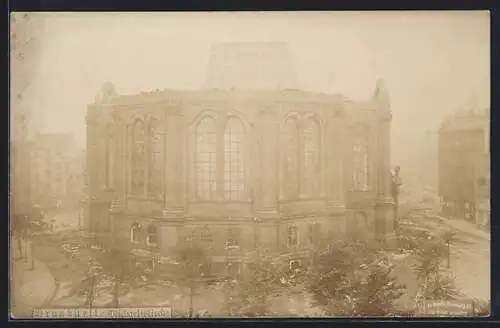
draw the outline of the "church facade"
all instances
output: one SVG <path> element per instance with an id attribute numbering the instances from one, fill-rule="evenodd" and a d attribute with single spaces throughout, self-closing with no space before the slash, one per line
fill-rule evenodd
<path id="1" fill-rule="evenodd" d="M 157 262 L 168 262 L 173 249 L 186 243 L 200 243 L 215 262 L 245 263 L 257 254 L 279 255 L 286 260 L 302 257 L 323 237 L 342 238 L 346 235 L 363 231 L 369 236 L 383 241 L 393 235 L 394 202 L 391 197 L 390 146 L 391 113 L 387 93 L 383 83 L 378 81 L 373 99 L 362 102 L 351 101 L 340 95 L 330 95 L 279 87 L 265 89 L 210 87 L 196 91 L 163 90 L 124 96 L 116 93 L 112 84 L 108 83 L 87 110 L 87 197 L 84 210 L 85 230 L 92 232 L 107 232 L 118 238 L 127 238 L 136 250 Z M 238 73 L 232 70 L 221 79 L 211 78 L 219 83 Z"/>
<path id="2" fill-rule="evenodd" d="M 168 256 L 169 250 L 183 242 L 195 240 L 204 244 L 216 260 L 226 258 L 228 249 L 240 259 L 255 251 L 285 254 L 297 254 L 312 246 L 320 233 L 340 236 L 364 229 L 375 238 L 383 239 L 392 233 L 391 175 L 389 162 L 390 110 L 378 95 L 369 102 L 350 102 L 338 96 L 329 96 L 294 90 L 264 92 L 211 90 L 186 92 L 176 91 L 162 91 L 133 96 L 116 96 L 109 85 L 103 97 L 88 107 L 87 126 L 88 131 L 87 167 L 89 195 L 85 218 L 86 230 L 91 231 L 107 231 L 128 239 L 140 249 L 160 257 Z"/>

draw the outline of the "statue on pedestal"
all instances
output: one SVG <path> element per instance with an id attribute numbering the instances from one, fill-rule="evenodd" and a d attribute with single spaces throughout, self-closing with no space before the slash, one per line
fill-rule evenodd
<path id="1" fill-rule="evenodd" d="M 400 166 L 396 166 L 393 173 L 392 174 L 391 189 L 392 197 L 396 204 L 398 203 L 398 198 L 400 191 L 400 187 L 402 184 L 402 180 L 399 174 L 400 170 Z"/>

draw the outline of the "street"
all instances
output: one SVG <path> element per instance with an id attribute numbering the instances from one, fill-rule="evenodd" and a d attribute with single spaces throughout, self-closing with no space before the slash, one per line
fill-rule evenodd
<path id="1" fill-rule="evenodd" d="M 490 300 L 490 236 L 487 232 L 480 230 L 470 223 L 464 220 L 452 219 L 447 219 L 439 217 L 428 217 L 422 216 L 417 219 L 411 220 L 421 227 L 425 227 L 432 231 L 436 232 L 450 230 L 456 232 L 450 247 L 451 251 L 450 268 L 456 278 L 455 282 L 458 289 L 463 293 L 466 298 L 477 298 L 483 300 Z"/>
<path id="2" fill-rule="evenodd" d="M 459 232 L 457 235 L 457 241 L 452 244 L 451 249 L 451 268 L 455 275 L 457 287 L 469 298 L 476 298 L 484 300 L 490 300 L 490 288 L 490 237 L 487 233 L 479 234 L 473 230 L 476 227 L 464 221 L 465 225 L 449 222 L 448 224 L 454 227 Z"/>

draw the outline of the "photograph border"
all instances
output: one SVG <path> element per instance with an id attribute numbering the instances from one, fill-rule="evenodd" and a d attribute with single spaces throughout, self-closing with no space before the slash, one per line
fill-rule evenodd
<path id="1" fill-rule="evenodd" d="M 201 2 L 148 0 L 140 1 L 122 1 L 76 0 L 71 1 L 57 0 L 21 0 L 15 1 L 9 0 L 10 5 L 8 12 L 23 11 L 168 11 L 172 12 L 185 11 L 277 11 L 300 10 L 450 10 L 490 10 L 491 24 L 491 90 L 496 90 L 495 85 L 499 86 L 498 81 L 500 62 L 499 43 L 500 26 L 498 14 L 493 1 L 469 1 L 469 6 L 451 2 L 413 1 L 413 5 L 383 1 L 376 4 L 365 1 L 364 5 L 353 6 L 353 2 L 347 1 L 337 6 L 322 4 L 314 6 L 306 1 L 287 3 L 283 1 L 259 6 L 248 1 L 238 3 L 238 6 L 219 3 L 210 5 Z M 259 325 L 281 325 L 301 327 L 307 325 L 330 326 L 334 324 L 364 325 L 369 324 L 394 324 L 402 322 L 406 324 L 438 325 L 442 327 L 460 324 L 476 324 L 500 321 L 500 280 L 492 277 L 500 277 L 500 224 L 498 220 L 493 220 L 491 227 L 491 316 L 483 318 L 430 318 L 426 319 L 414 318 L 355 318 L 345 319 L 341 318 L 323 319 L 310 318 L 276 319 L 173 319 L 164 320 L 158 319 L 136 320 L 40 320 L 32 319 L 28 320 L 10 319 L 10 312 L 8 316 L 8 322 L 12 324 L 23 324 L 27 323 L 50 327 L 68 323 L 77 323 L 93 327 L 97 325 L 124 326 L 147 323 L 154 323 L 172 325 L 201 325 L 218 327 L 222 325 L 252 326 Z M 494 170 L 492 165 L 491 206 L 494 214 L 499 208 L 499 204 L 495 197 L 497 188 Z M 7 261 L 9 268 L 7 272 L 7 279 L 10 290 L 9 277 L 10 268 L 9 257 L 9 220 L 4 220 L 6 223 Z M 491 108 L 499 107 L 498 93 L 491 92 Z M 9 110 L 7 112 L 7 153 L 9 149 L 10 139 L 9 128 Z M 495 144 L 500 133 L 495 133 L 495 129 L 491 129 L 491 144 Z M 498 121 L 496 111 L 491 110 L 491 125 Z M 495 164 L 497 157 L 494 150 L 491 154 L 491 163 Z M 8 199 L 5 208 L 5 217 L 9 218 Z M 7 108 L 10 108 L 9 91 L 7 89 Z M 7 181 L 7 196 L 9 193 L 9 186 Z M 10 68 L 7 60 L 7 73 Z M 11 303 L 7 294 L 8 300 L 7 304 Z M 9 24 L 7 17 L 7 29 Z"/>

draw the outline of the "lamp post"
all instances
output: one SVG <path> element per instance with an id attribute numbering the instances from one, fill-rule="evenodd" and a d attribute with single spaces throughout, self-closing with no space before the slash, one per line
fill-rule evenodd
<path id="1" fill-rule="evenodd" d="M 446 231 L 444 235 L 444 240 L 447 246 L 447 268 L 449 269 L 451 266 L 451 244 L 455 235 L 455 232 L 451 231 Z"/>
<path id="2" fill-rule="evenodd" d="M 254 247 L 258 256 L 260 256 L 260 249 L 259 245 L 260 239 L 259 241 L 260 229 L 259 224 L 261 220 L 257 217 L 255 217 L 253 218 L 254 226 Z"/>
<path id="3" fill-rule="evenodd" d="M 402 184 L 402 182 L 401 178 L 399 174 L 400 170 L 400 166 L 396 166 L 392 175 L 391 188 L 393 198 L 395 206 L 394 221 L 394 228 L 396 231 L 398 227 L 399 213 L 399 200 L 400 188 Z"/>
<path id="4" fill-rule="evenodd" d="M 176 302 L 180 300 L 181 296 L 177 294 L 175 294 L 171 302 L 171 317 L 173 318 L 175 315 L 175 306 Z"/>
<path id="5" fill-rule="evenodd" d="M 35 268 L 35 246 L 33 241 L 31 241 L 30 244 L 31 261 L 31 270 L 34 270 Z"/>

